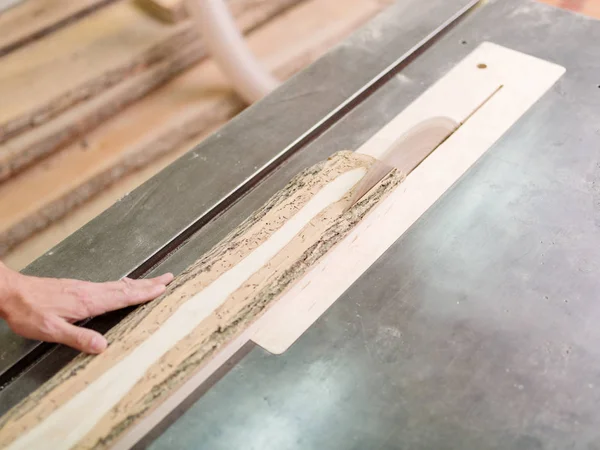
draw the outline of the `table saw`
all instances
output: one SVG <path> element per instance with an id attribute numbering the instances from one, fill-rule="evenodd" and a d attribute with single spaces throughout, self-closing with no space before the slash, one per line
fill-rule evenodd
<path id="1" fill-rule="evenodd" d="M 485 41 L 562 66 L 566 71 L 464 174 L 282 354 L 276 356 L 249 341 L 134 445 L 140 448 L 340 448 L 466 448 L 600 448 L 600 337 L 598 295 L 600 291 L 600 158 L 600 47 L 600 21 L 527 0 L 433 0 L 426 2 L 411 0 L 391 5 L 385 12 L 317 62 L 230 122 L 208 139 L 26 268 L 25 274 L 101 281 L 182 271 L 234 229 L 297 174 L 342 149 L 358 149 Z M 0 324 L 0 414 L 4 414 L 66 365 L 76 353 L 66 348 L 23 340 Z M 90 320 L 86 325 L 105 332 L 125 317 L 128 310 Z"/>

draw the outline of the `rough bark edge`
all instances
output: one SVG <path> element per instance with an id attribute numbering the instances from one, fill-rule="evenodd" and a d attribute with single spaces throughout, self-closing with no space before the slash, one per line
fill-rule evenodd
<path id="1" fill-rule="evenodd" d="M 105 334 L 109 344 L 123 336 L 130 330 L 134 328 L 165 298 L 169 296 L 180 287 L 203 272 L 208 271 L 214 262 L 221 256 L 239 247 L 244 242 L 239 240 L 247 231 L 251 227 L 258 222 L 272 209 L 280 205 L 289 197 L 299 190 L 306 186 L 307 180 L 312 181 L 317 180 L 317 176 L 329 166 L 334 167 L 338 158 L 341 159 L 348 158 L 354 153 L 349 151 L 341 151 L 333 155 L 328 159 L 304 170 L 287 183 L 285 187 L 273 195 L 264 205 L 245 220 L 218 243 L 179 275 L 169 286 L 166 291 L 161 297 L 138 308 Z M 19 420 L 31 410 L 40 401 L 55 388 L 76 375 L 80 371 L 84 369 L 94 357 L 81 353 L 49 380 L 15 406 L 0 418 L 0 434 L 5 425 Z"/>
<path id="2" fill-rule="evenodd" d="M 404 176 L 394 170 L 380 182 L 366 197 L 340 216 L 323 234 L 316 243 L 307 249 L 293 265 L 272 281 L 255 296 L 252 304 L 248 305 L 231 318 L 228 326 L 216 328 L 200 345 L 198 349 L 187 358 L 167 379 L 151 388 L 138 411 L 129 415 L 105 436 L 98 439 L 90 448 L 100 450 L 111 446 L 125 432 L 159 404 L 161 400 L 189 380 L 199 368 L 261 316 L 270 304 L 284 293 L 337 244 L 389 193 L 403 180 Z M 218 309 L 227 308 L 227 302 Z"/>

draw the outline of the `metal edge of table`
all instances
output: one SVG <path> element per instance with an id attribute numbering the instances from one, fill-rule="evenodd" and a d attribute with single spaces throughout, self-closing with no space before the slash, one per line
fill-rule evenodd
<path id="1" fill-rule="evenodd" d="M 67 277 L 98 281 L 117 279 L 138 270 L 168 245 L 199 229 L 221 209 L 225 207 L 276 165 L 297 151 L 306 140 L 329 126 L 332 119 L 389 72 L 477 4 L 478 0 L 432 1 L 424 5 L 417 0 L 393 5 L 319 60 L 261 101 L 249 108 L 203 142 L 27 267 L 23 272 L 34 276 Z M 49 366 L 44 376 L 30 375 L 27 381 L 29 391 L 61 367 L 74 353 L 57 346 L 63 356 L 56 361 L 47 361 L 37 343 L 12 334 L 4 322 L 0 322 L 0 390 L 4 388 L 25 371 L 29 375 L 32 367 L 42 361 Z M 115 324 L 110 317 L 98 320 L 97 329 L 104 330 Z"/>

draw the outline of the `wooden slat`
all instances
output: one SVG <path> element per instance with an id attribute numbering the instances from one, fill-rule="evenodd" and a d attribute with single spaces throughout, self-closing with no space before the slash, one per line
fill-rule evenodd
<path id="1" fill-rule="evenodd" d="M 153 93 L 88 135 L 84 141 L 74 144 L 0 186 L 0 254 L 16 244 L 35 231 L 41 229 L 127 172 L 145 165 L 150 160 L 176 147 L 207 128 L 230 118 L 243 108 L 243 104 L 231 90 L 227 82 L 212 62 L 206 62 L 189 71 Z M 281 78 L 286 78 L 301 69 L 381 9 L 382 5 L 378 1 L 350 0 L 342 4 L 335 1 L 312 0 L 292 10 L 250 36 L 250 48 Z"/>
<path id="2" fill-rule="evenodd" d="M 120 111 L 127 105 L 138 99 L 147 92 L 172 78 L 177 73 L 194 63 L 204 51 L 197 45 L 191 45 L 187 51 L 178 52 L 176 57 L 167 59 L 129 77 L 92 98 L 76 105 L 39 126 L 18 135 L 0 145 L 0 182 L 5 180 L 26 169 L 28 166 L 82 136 L 87 132 L 99 125 L 102 121 Z"/>
<path id="3" fill-rule="evenodd" d="M 0 56 L 4 55 L 69 23 L 82 17 L 115 0 L 25 0 L 4 12 L 0 12 Z"/>
<path id="4" fill-rule="evenodd" d="M 361 276 L 477 161 L 565 72 L 564 67 L 490 43 L 483 43 L 357 150 L 356 152 L 378 158 L 397 141 L 398 137 L 422 121 L 442 116 L 462 125 L 428 157 L 407 176 L 400 188 L 393 192 L 331 252 L 320 261 L 306 276 L 278 301 L 261 321 L 259 331 L 252 337 L 253 341 L 272 353 L 279 354 L 285 351 Z"/>
<path id="5" fill-rule="evenodd" d="M 375 159 L 350 152 L 340 152 L 327 161 L 307 170 L 293 180 L 262 208 L 175 281 L 165 296 L 139 310 L 110 333 L 110 347 L 97 358 L 80 357 L 20 405 L 5 415 L 0 423 L 0 447 L 12 443 L 8 448 L 34 448 L 43 444 L 53 449 L 70 448 L 106 448 L 158 406 L 186 381 L 217 352 L 231 342 L 262 314 L 269 304 L 316 262 L 400 182 L 401 176 L 392 173 L 367 198 L 345 213 L 351 190 Z"/>
<path id="6" fill-rule="evenodd" d="M 0 141 L 26 128 L 41 123 L 80 100 L 91 97 L 121 80 L 126 76 L 166 56 L 193 39 L 193 34 L 185 27 L 171 27 L 158 22 L 140 11 L 127 0 L 109 6 L 86 18 L 16 52 L 11 53 L 0 60 L 0 97 L 2 101 L 0 112 Z"/>
<path id="7" fill-rule="evenodd" d="M 180 51 L 187 51 L 188 46 L 199 39 L 199 32 L 190 20 L 176 25 L 165 24 L 151 17 L 138 8 L 131 0 L 122 0 L 79 21 L 4 57 L 0 61 L 0 142 L 29 128 L 42 124 L 74 104 L 97 95 L 110 87 L 158 62 L 178 60 Z M 277 12 L 302 0 L 231 0 L 230 7 L 241 29 L 246 30 L 254 27 Z"/>

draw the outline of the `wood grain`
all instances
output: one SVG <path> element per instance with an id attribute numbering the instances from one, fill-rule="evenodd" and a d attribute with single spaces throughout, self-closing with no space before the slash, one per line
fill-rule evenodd
<path id="1" fill-rule="evenodd" d="M 0 54 L 2 56 L 47 34 L 71 22 L 79 19 L 116 0 L 80 0 L 76 1 L 68 0 L 28 0 L 21 3 L 0 14 Z"/>
<path id="2" fill-rule="evenodd" d="M 261 315 L 269 304 L 298 280 L 400 183 L 402 177 L 394 172 L 372 190 L 366 198 L 344 213 L 352 188 L 373 162 L 373 158 L 349 152 L 339 152 L 328 160 L 301 173 L 244 223 L 179 277 L 163 297 L 138 310 L 109 333 L 110 347 L 98 357 L 81 356 L 23 402 L 4 416 L 0 422 L 0 445 L 13 449 L 45 445 L 58 448 L 106 448 L 159 404 Z M 248 263 L 252 258 L 280 240 L 274 254 L 262 263 Z M 114 380 L 111 393 L 123 389 L 124 394 L 111 401 L 102 381 L 108 378 Z M 211 299 L 222 294 L 223 301 L 211 307 L 199 297 L 204 294 Z M 177 338 L 173 338 L 173 329 L 190 327 L 191 332 Z M 132 367 L 148 367 L 134 382 Z M 286 228 L 296 220 L 297 231 L 284 238 Z M 99 415 L 87 425 L 77 417 Z M 153 351 L 145 352 L 140 350 L 145 344 Z M 232 288 L 232 280 L 239 280 Z"/>
<path id="3" fill-rule="evenodd" d="M 174 25 L 165 24 L 151 17 L 138 8 L 132 1 L 120 0 L 77 22 L 2 58 L 0 66 L 0 97 L 3 101 L 0 110 L 0 143 L 24 130 L 38 126 L 75 104 L 93 97 L 133 75 L 160 61 L 179 61 L 181 52 L 188 51 L 188 47 L 198 43 L 199 32 L 190 20 Z M 278 12 L 302 0 L 230 0 L 230 8 L 242 31 L 253 28 Z M 140 96 L 156 85 L 151 83 L 145 90 L 139 90 Z M 195 61 L 203 56 L 204 52 L 198 52 Z"/>
<path id="4" fill-rule="evenodd" d="M 166 153 L 208 128 L 227 120 L 245 107 L 212 62 L 205 62 L 192 69 L 143 99 L 86 136 L 85 141 L 75 143 L 48 158 L 43 162 L 0 185 L 0 255 L 36 231 L 43 228 L 126 173 L 141 167 L 154 158 Z M 383 8 L 377 1 L 350 0 L 343 4 L 313 0 L 293 9 L 251 35 L 249 39 L 250 47 L 266 66 L 282 79 L 287 78 L 310 63 L 357 27 Z"/>

